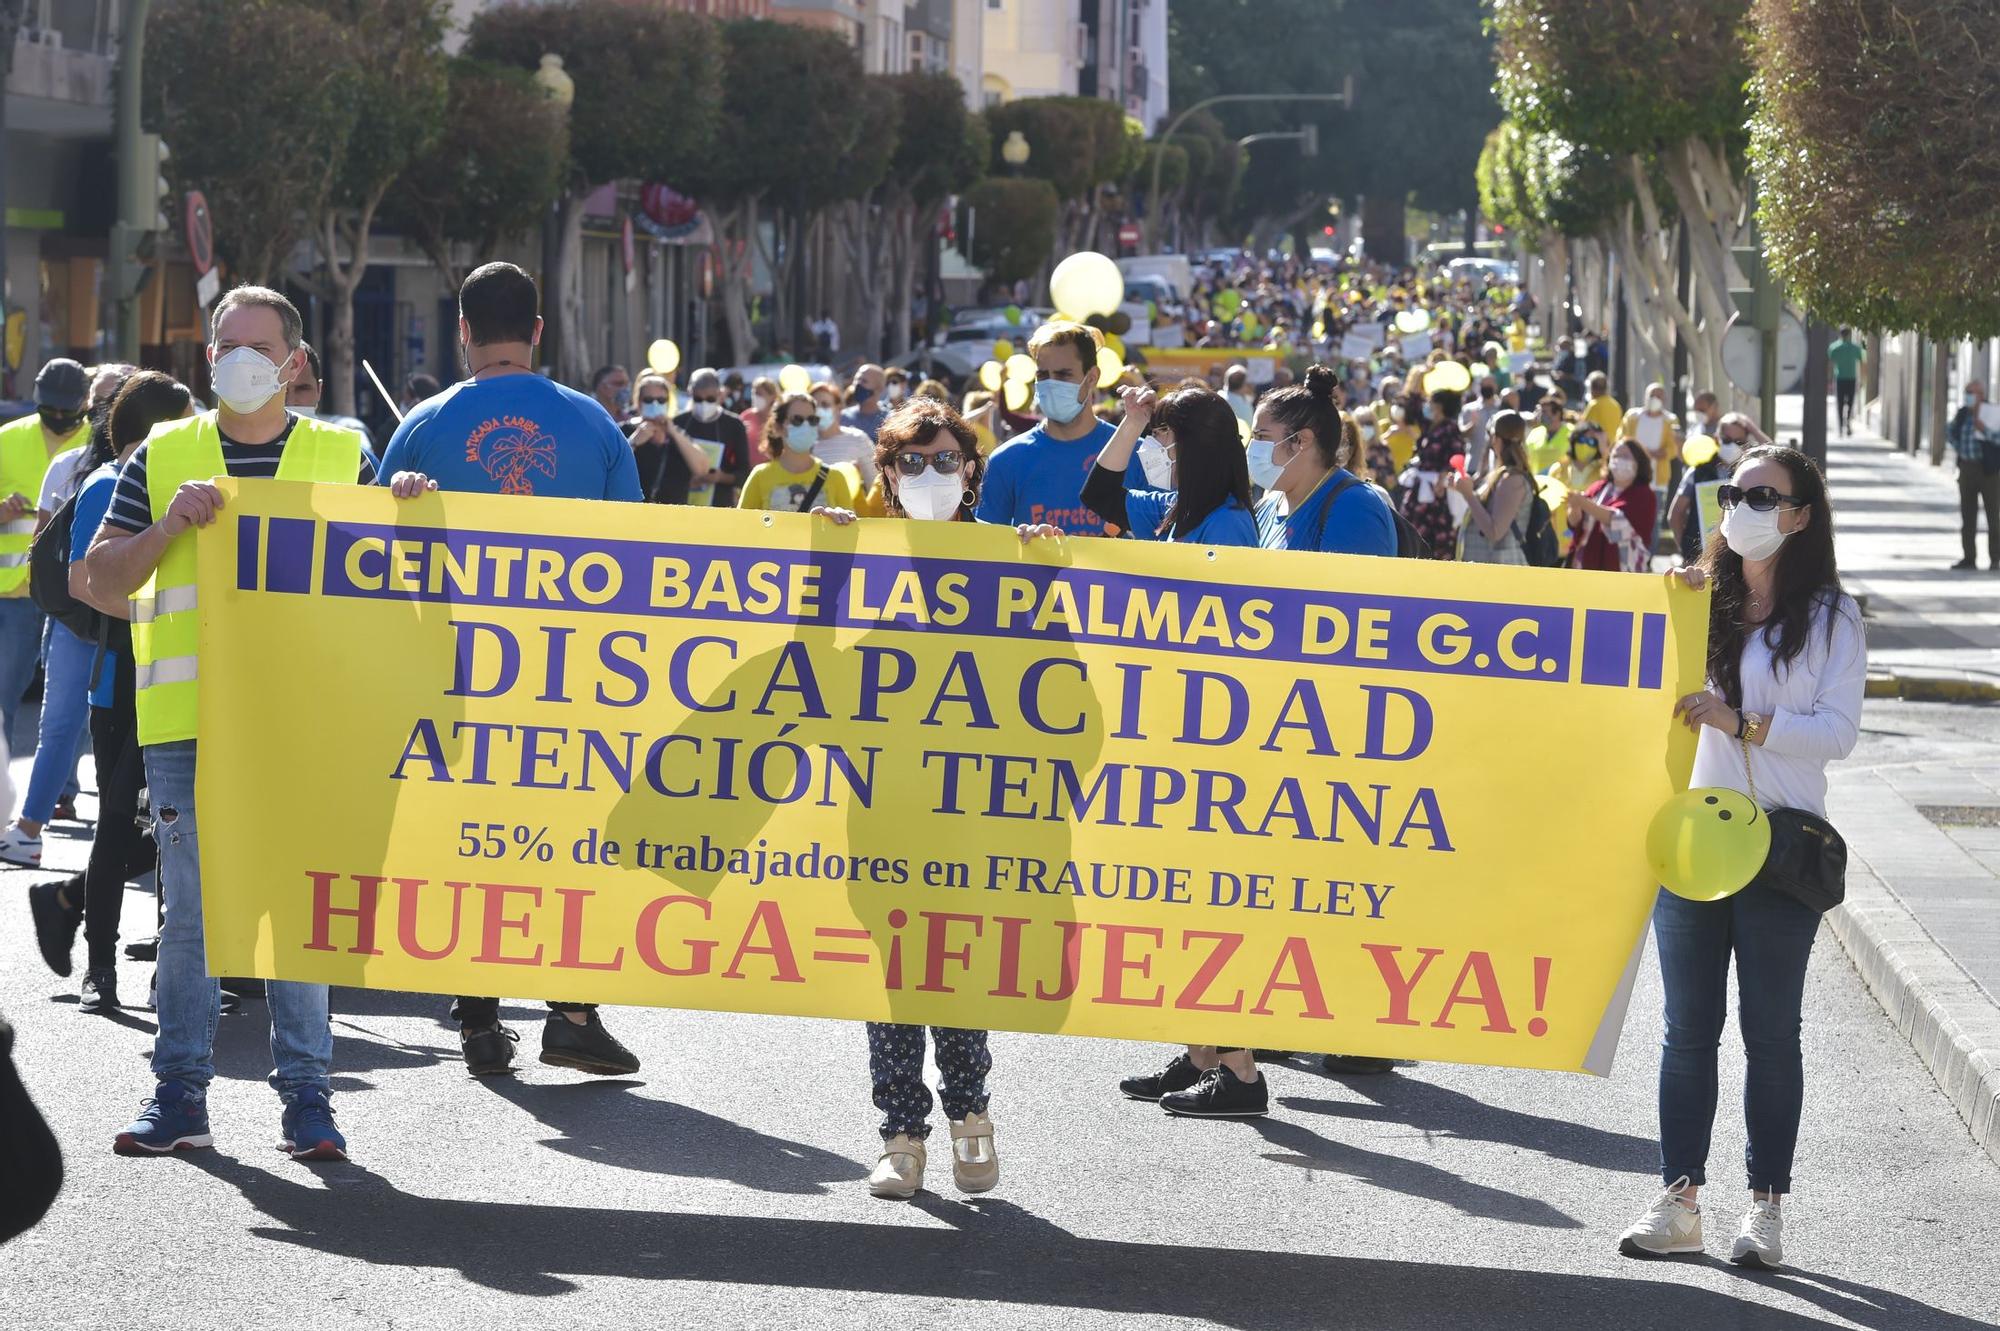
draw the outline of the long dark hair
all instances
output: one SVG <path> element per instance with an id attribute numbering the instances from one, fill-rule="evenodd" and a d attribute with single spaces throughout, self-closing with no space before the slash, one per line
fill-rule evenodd
<path id="1" fill-rule="evenodd" d="M 1160 401 L 1152 420 L 1153 428 L 1170 430 L 1174 438 L 1178 490 L 1156 534 L 1170 534 L 1171 539 L 1182 539 L 1191 529 L 1233 497 L 1247 511 L 1251 505 L 1246 451 L 1242 443 L 1236 413 L 1222 397 L 1205 387 L 1175 390 Z"/>
<path id="2" fill-rule="evenodd" d="M 1760 628 L 1775 667 L 1788 667 L 1805 649 L 1815 616 L 1826 605 L 1829 641 L 1842 592 L 1835 559 L 1833 522 L 1824 477 L 1813 460 L 1795 448 L 1765 444 L 1747 451 L 1736 465 L 1737 476 L 1759 460 L 1774 460 L 1792 477 L 1788 489 L 1808 510 L 1807 525 L 1787 537 L 1777 556 L 1770 613 Z M 1707 659 L 1707 673 L 1732 708 L 1742 707 L 1741 658 L 1753 627 L 1744 622 L 1749 598 L 1742 558 L 1729 548 L 1719 531 L 1711 536 L 1701 562 L 1712 587 Z"/>
<path id="3" fill-rule="evenodd" d="M 104 367 L 100 372 L 109 371 L 113 376 L 114 388 L 98 405 L 89 411 L 90 437 L 72 465 L 71 477 L 79 484 L 100 466 L 116 457 L 119 450 L 112 442 L 110 424 L 112 409 L 120 392 L 138 370 L 133 366 L 122 364 Z"/>

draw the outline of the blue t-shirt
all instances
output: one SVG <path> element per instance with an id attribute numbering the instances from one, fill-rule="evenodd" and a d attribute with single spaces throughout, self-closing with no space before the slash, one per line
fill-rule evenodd
<path id="1" fill-rule="evenodd" d="M 116 463 L 106 463 L 87 477 L 77 492 L 72 520 L 70 559 L 73 567 L 82 564 L 110 507 L 118 476 Z M 90 706 L 109 709 L 115 705 L 116 658 L 114 652 L 107 646 L 96 687 L 89 691 Z"/>
<path id="2" fill-rule="evenodd" d="M 1115 434 L 1115 426 L 1100 420 L 1087 436 L 1068 442 L 1047 436 L 1041 424 L 998 447 L 987 461 L 975 517 L 981 522 L 1010 525 L 1047 523 L 1071 534 L 1104 535 L 1102 519 L 1082 503 L 1080 495 L 1098 454 Z M 1124 477 L 1127 491 L 1148 489 L 1145 473 L 1135 450 Z"/>
<path id="3" fill-rule="evenodd" d="M 392 437 L 377 474 L 383 484 L 400 471 L 415 471 L 435 479 L 442 490 L 582 499 L 642 500 L 635 457 L 618 426 L 596 400 L 535 374 L 518 373 L 462 382 L 414 407 Z"/>
<path id="4" fill-rule="evenodd" d="M 1160 525 L 1178 497 L 1178 491 L 1149 489 L 1128 490 L 1125 497 L 1127 516 L 1132 525 L 1132 534 L 1139 539 L 1177 540 L 1181 543 L 1256 548 L 1261 544 L 1256 516 L 1233 496 L 1212 510 L 1182 537 L 1174 538 L 1170 530 L 1160 531 Z"/>
<path id="5" fill-rule="evenodd" d="M 1395 522 L 1388 502 L 1374 487 L 1345 473 L 1332 472 L 1307 499 L 1287 516 L 1278 514 L 1279 494 L 1270 494 L 1258 508 L 1257 519 L 1263 547 L 1273 549 L 1316 550 L 1322 552 L 1394 557 L 1398 544 Z M 1344 474 L 1349 479 L 1328 509 L 1328 498 Z"/>

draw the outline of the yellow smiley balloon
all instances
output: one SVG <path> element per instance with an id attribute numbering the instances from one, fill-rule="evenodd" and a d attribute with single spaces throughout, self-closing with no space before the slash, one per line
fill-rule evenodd
<path id="1" fill-rule="evenodd" d="M 1671 798 L 1655 815 L 1646 834 L 1647 859 L 1657 881 L 1668 890 L 1688 900 L 1707 902 L 1724 899 L 1745 888 L 1762 868 L 1770 849 L 1771 833 L 1768 817 L 1747 795 L 1724 788 L 1696 788 Z"/>

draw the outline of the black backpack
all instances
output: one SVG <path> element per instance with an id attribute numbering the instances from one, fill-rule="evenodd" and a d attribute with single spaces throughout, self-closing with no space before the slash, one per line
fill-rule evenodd
<path id="1" fill-rule="evenodd" d="M 35 605 L 78 636 L 88 641 L 97 639 L 106 616 L 72 595 L 69 590 L 70 554 L 77 497 L 73 494 L 60 507 L 31 544 L 29 564 L 29 593 Z"/>
<path id="2" fill-rule="evenodd" d="M 1530 490 L 1527 502 L 1527 525 L 1521 543 L 1527 564 L 1534 567 L 1559 567 L 1562 563 L 1559 539 L 1554 527 L 1553 516 L 1533 476 L 1528 475 Z"/>
<path id="3" fill-rule="evenodd" d="M 1429 544 L 1403 514 L 1394 502 L 1390 502 L 1389 507 L 1397 537 L 1396 558 L 1431 559 L 1432 553 Z M 1327 497 L 1322 507 L 1315 547 L 1323 537 L 1324 529 L 1334 503 L 1349 485 L 1359 483 L 1359 479 L 1349 472 L 1343 470 L 1339 474 L 1332 491 Z"/>

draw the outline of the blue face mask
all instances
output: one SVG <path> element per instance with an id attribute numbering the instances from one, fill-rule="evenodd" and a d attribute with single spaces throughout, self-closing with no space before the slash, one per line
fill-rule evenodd
<path id="1" fill-rule="evenodd" d="M 1067 424 L 1080 414 L 1082 406 L 1080 385 L 1051 379 L 1042 379 L 1035 383 L 1035 398 L 1038 408 L 1045 417 L 1059 424 Z"/>
<path id="2" fill-rule="evenodd" d="M 818 427 L 811 422 L 788 424 L 785 433 L 785 444 L 788 449 L 803 453 L 813 452 L 818 436 Z"/>
<path id="3" fill-rule="evenodd" d="M 650 401 L 642 401 L 641 406 L 641 417 L 650 420 L 663 419 L 668 415 L 666 402 Z"/>

